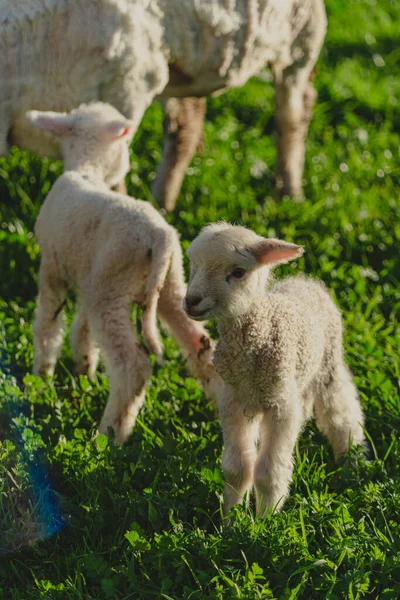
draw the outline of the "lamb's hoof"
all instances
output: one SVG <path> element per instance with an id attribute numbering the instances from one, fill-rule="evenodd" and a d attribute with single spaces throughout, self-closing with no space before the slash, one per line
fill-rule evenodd
<path id="1" fill-rule="evenodd" d="M 84 376 L 88 376 L 89 372 L 89 364 L 87 363 L 75 363 L 74 368 L 74 373 L 76 376 L 80 376 L 80 375 Z"/>
<path id="2" fill-rule="evenodd" d="M 101 422 L 96 433 L 97 435 L 101 434 L 107 436 L 109 440 L 114 441 L 122 445 L 123 441 L 119 441 L 119 437 L 120 437 L 117 430 L 117 424 L 103 423 L 103 421 L 101 421 Z"/>
<path id="3" fill-rule="evenodd" d="M 120 416 L 114 419 L 110 420 L 106 420 L 102 419 L 98 428 L 98 432 L 107 436 L 110 440 L 114 440 L 118 445 L 123 445 L 131 434 L 134 427 L 136 418 L 130 417 L 128 415 L 124 416 L 120 415 Z"/>
<path id="4" fill-rule="evenodd" d="M 54 374 L 54 366 L 48 363 L 44 363 L 46 364 L 35 366 L 33 370 L 33 374 L 39 377 L 45 378 L 48 377 L 52 377 Z"/>

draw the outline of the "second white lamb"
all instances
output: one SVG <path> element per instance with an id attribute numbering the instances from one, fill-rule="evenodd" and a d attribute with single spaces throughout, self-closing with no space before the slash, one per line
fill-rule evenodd
<path id="1" fill-rule="evenodd" d="M 62 310 L 68 290 L 75 289 L 79 295 L 79 307 L 71 329 L 71 349 L 78 373 L 94 374 L 101 349 L 110 383 L 110 395 L 99 428 L 100 432 L 107 433 L 109 427 L 113 428 L 117 442 L 124 442 L 131 431 L 145 396 L 145 389 L 151 375 L 151 361 L 132 330 L 130 306 L 133 301 L 144 307 L 142 320 L 143 336 L 148 347 L 160 361 L 162 348 L 157 325 L 157 313 L 169 328 L 184 351 L 189 369 L 200 381 L 209 397 L 214 401 L 223 386 L 211 363 L 213 344 L 203 326 L 190 320 L 181 306 L 185 291 L 181 249 L 177 233 L 149 203 L 110 191 L 109 187 L 123 178 L 129 169 L 129 141 L 132 124 L 114 108 L 101 102 L 82 106 L 68 114 L 32 111 L 26 114 L 31 124 L 44 130 L 59 140 L 65 163 L 65 173 L 55 182 L 40 211 L 35 229 L 42 256 L 39 277 L 39 294 L 34 325 L 34 372 L 39 375 L 52 374 L 61 348 L 64 333 Z"/>

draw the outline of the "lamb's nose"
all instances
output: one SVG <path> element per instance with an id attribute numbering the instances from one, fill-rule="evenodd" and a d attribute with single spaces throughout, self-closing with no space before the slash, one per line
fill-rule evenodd
<path id="1" fill-rule="evenodd" d="M 201 302 L 202 298 L 202 296 L 198 295 L 186 295 L 186 304 L 188 308 L 192 308 L 196 306 Z"/>

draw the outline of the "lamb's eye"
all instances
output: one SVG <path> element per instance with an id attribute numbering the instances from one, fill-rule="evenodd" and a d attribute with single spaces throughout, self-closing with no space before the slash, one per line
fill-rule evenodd
<path id="1" fill-rule="evenodd" d="M 232 271 L 231 274 L 234 278 L 239 279 L 243 278 L 246 273 L 245 269 L 239 267 L 235 267 Z"/>

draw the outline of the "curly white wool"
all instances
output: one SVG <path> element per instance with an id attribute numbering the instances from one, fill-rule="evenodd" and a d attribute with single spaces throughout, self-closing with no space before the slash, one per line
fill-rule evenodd
<path id="1" fill-rule="evenodd" d="M 255 486 L 258 513 L 264 516 L 266 509 L 280 508 L 288 494 L 293 469 L 292 457 L 296 441 L 306 421 L 314 413 L 318 426 L 327 436 L 337 458 L 348 451 L 350 443 L 363 444 L 363 415 L 351 374 L 343 358 L 341 315 L 322 282 L 300 275 L 267 285 L 270 278 L 270 268 L 300 256 L 303 248 L 280 240 L 262 238 L 246 228 L 220 223 L 205 227 L 188 249 L 191 266 L 191 276 L 184 304 L 186 312 L 194 319 L 217 317 L 220 337 L 214 356 L 215 368 L 231 391 L 218 405 L 225 444 L 222 462 L 225 475 L 225 512 Z"/>

